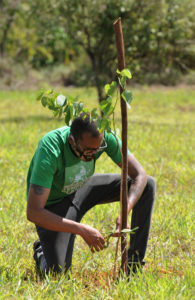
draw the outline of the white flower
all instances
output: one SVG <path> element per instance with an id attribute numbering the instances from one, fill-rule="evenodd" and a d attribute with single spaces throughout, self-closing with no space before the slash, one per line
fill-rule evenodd
<path id="1" fill-rule="evenodd" d="M 67 98 L 63 95 L 58 95 L 56 99 L 55 100 L 55 105 L 62 106 L 63 106 L 66 99 Z"/>

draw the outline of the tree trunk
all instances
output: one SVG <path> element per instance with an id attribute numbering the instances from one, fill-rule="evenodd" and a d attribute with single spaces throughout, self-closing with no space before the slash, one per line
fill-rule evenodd
<path id="1" fill-rule="evenodd" d="M 127 106 L 125 101 L 123 100 L 121 95 L 123 91 L 123 90 L 120 86 L 120 97 L 121 107 L 122 129 L 122 172 L 120 197 L 121 213 L 121 230 L 126 229 L 127 227 L 127 173 L 128 169 L 127 168 L 127 130 L 128 126 L 127 113 Z M 123 35 L 122 31 L 121 18 L 119 18 L 114 24 L 115 33 L 116 37 L 117 52 L 118 62 L 118 66 L 120 71 L 124 69 L 125 67 L 125 57 L 124 46 Z M 121 241 L 121 249 L 122 261 L 121 265 L 123 273 L 126 274 L 127 270 L 127 234 L 122 234 Z"/>
<path id="2" fill-rule="evenodd" d="M 97 91 L 98 97 L 99 104 L 103 99 L 103 88 L 100 82 L 98 71 L 97 64 L 95 59 L 95 55 L 88 49 L 86 51 L 90 59 L 92 67 L 94 73 L 95 85 Z"/>
<path id="3" fill-rule="evenodd" d="M 5 53 L 5 47 L 7 39 L 8 33 L 11 27 L 12 21 L 13 23 L 15 13 L 17 9 L 17 5 L 16 4 L 16 8 L 15 8 L 10 11 L 10 14 L 7 19 L 6 22 L 3 32 L 2 38 L 0 42 L 0 55 L 3 57 Z"/>

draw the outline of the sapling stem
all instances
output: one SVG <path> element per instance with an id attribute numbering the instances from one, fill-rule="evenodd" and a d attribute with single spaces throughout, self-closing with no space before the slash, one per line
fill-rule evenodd
<path id="1" fill-rule="evenodd" d="M 127 228 L 127 173 L 127 136 L 127 106 L 125 101 L 123 100 L 122 95 L 124 88 L 123 89 L 121 85 L 120 88 L 121 111 L 122 125 L 122 165 L 121 188 L 120 196 L 121 216 L 121 228 L 122 230 Z M 125 60 L 124 45 L 122 27 L 121 22 L 121 18 L 120 18 L 114 23 L 114 27 L 116 39 L 117 52 L 118 62 L 119 71 L 122 71 L 125 67 Z M 121 238 L 121 248 L 122 258 L 121 267 L 124 274 L 126 274 L 127 270 L 127 249 L 126 234 L 124 233 Z"/>

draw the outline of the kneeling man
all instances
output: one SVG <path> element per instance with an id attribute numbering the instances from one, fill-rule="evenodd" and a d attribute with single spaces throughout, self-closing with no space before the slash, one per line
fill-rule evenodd
<path id="1" fill-rule="evenodd" d="M 73 120 L 71 127 L 66 126 L 52 131 L 47 134 L 41 139 L 31 162 L 28 173 L 27 182 L 27 192 L 28 196 L 27 213 L 28 220 L 34 223 L 39 237 L 39 240 L 34 243 L 34 259 L 43 273 L 51 271 L 56 272 L 67 271 L 71 266 L 75 236 L 80 235 L 90 248 L 92 252 L 97 251 L 101 251 L 104 247 L 104 239 L 100 232 L 93 227 L 80 223 L 82 218 L 88 210 L 98 204 L 119 201 L 120 197 L 120 190 L 121 176 L 118 174 L 94 174 L 96 162 L 104 151 L 120 168 L 122 164 L 121 151 L 120 153 L 121 141 L 111 133 L 104 132 L 100 133 L 97 129 L 96 124 L 90 121 L 88 117 L 84 119 L 80 116 Z M 144 170 L 140 164 L 128 150 L 128 213 L 132 212 L 131 228 L 139 227 L 135 234 L 130 237 L 130 246 L 128 250 L 128 268 L 129 272 L 136 272 L 137 266 L 140 267 L 144 264 L 143 260 L 145 255 L 148 238 L 153 205 L 155 196 L 155 183 L 153 178 L 146 175 Z M 117 217 L 116 224 L 116 232 L 120 231 L 120 216 Z"/>

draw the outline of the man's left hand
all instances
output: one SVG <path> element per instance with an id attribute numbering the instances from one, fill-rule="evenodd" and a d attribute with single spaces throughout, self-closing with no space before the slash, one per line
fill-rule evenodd
<path id="1" fill-rule="evenodd" d="M 116 228 L 115 233 L 112 234 L 112 237 L 119 237 L 121 229 L 121 219 L 120 215 L 119 215 L 116 220 Z M 128 230 L 130 228 L 128 223 L 127 226 Z"/>

